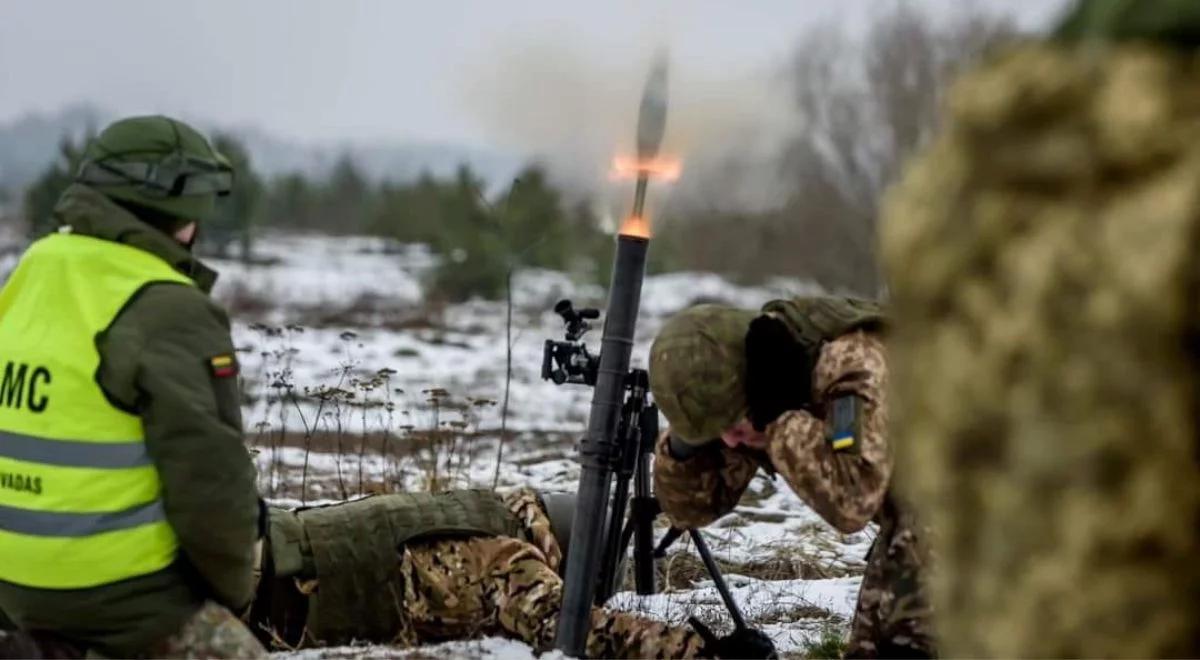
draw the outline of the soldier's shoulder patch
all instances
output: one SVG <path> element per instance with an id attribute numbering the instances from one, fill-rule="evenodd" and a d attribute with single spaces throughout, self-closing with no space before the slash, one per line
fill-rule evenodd
<path id="1" fill-rule="evenodd" d="M 846 451 L 854 448 L 856 441 L 855 437 L 851 435 L 834 436 L 831 441 L 832 448 L 837 451 Z"/>
<path id="2" fill-rule="evenodd" d="M 832 419 L 827 420 L 827 439 L 834 451 L 857 453 L 858 447 L 858 439 L 861 427 L 863 401 L 860 397 L 853 395 L 847 395 L 835 399 L 832 403 Z"/>
<path id="3" fill-rule="evenodd" d="M 217 378 L 228 378 L 237 376 L 239 372 L 237 360 L 233 354 L 222 354 L 206 359 L 212 375 Z"/>

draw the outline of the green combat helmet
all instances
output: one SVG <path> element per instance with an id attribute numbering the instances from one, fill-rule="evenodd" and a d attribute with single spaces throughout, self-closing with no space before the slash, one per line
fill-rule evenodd
<path id="1" fill-rule="evenodd" d="M 759 312 L 706 303 L 684 310 L 667 321 L 652 345 L 650 356 L 650 384 L 655 400 L 670 423 L 674 434 L 688 444 L 701 444 L 717 438 L 722 431 L 746 415 L 745 372 L 746 368 L 745 337 L 750 324 Z"/>
<path id="2" fill-rule="evenodd" d="M 216 197 L 228 195 L 232 187 L 233 170 L 226 158 L 214 149 L 206 137 L 185 123 L 163 116 L 142 116 L 120 120 L 110 125 L 89 144 L 75 177 L 76 182 L 92 187 L 113 199 L 156 211 L 181 220 L 202 221 L 210 219 L 214 213 Z"/>

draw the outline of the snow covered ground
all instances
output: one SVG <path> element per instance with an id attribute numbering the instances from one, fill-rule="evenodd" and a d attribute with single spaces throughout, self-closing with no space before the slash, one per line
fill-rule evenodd
<path id="1" fill-rule="evenodd" d="M 422 281 L 437 260 L 422 246 L 397 245 L 376 238 L 274 237 L 259 242 L 259 266 L 223 261 L 210 262 L 223 275 L 213 294 L 231 309 L 242 374 L 248 442 L 257 455 L 263 492 L 278 504 L 295 505 L 426 486 L 533 486 L 544 490 L 575 491 L 579 477 L 573 446 L 586 425 L 591 389 L 581 386 L 556 386 L 540 379 L 544 340 L 563 338 L 562 322 L 550 309 L 560 297 L 602 309 L 604 290 L 555 272 L 527 271 L 515 275 L 511 330 L 504 302 L 477 301 L 444 306 L 425 299 Z M 795 497 L 785 483 L 759 475 L 739 507 L 704 532 L 749 619 L 771 635 L 781 651 L 801 652 L 807 642 L 847 628 L 872 531 L 846 536 L 829 527 Z M 810 283 L 784 279 L 759 287 L 741 287 L 709 273 L 675 273 L 646 279 L 632 365 L 644 368 L 652 338 L 668 315 L 696 302 L 725 302 L 753 308 L 774 297 L 817 292 Z M 610 605 L 681 624 L 692 614 L 722 627 L 721 603 L 686 542 L 680 541 L 660 566 L 670 592 L 649 597 L 620 593 Z M 290 657 L 531 657 L 530 649 L 518 643 L 493 639 L 419 649 L 415 654 L 374 646 L 295 653 Z M 600 324 L 584 339 L 593 350 L 599 349 Z M 506 367 L 506 339 L 511 335 L 511 374 Z M 11 260 L 0 256 L 0 281 Z"/>
<path id="2" fill-rule="evenodd" d="M 436 261 L 424 248 L 391 244 L 379 239 L 294 237 L 262 243 L 261 255 L 277 262 L 265 267 L 215 262 L 223 277 L 214 294 L 235 309 L 235 332 L 248 399 L 245 414 L 259 458 L 264 490 L 284 504 L 323 501 L 370 492 L 423 487 L 432 481 L 459 486 L 535 486 L 544 490 L 575 491 L 579 473 L 572 447 L 585 426 L 592 390 L 581 386 L 556 386 L 539 378 L 545 339 L 562 340 L 562 322 L 550 309 L 559 298 L 571 298 L 577 306 L 603 307 L 604 290 L 555 272 L 525 271 L 514 276 L 512 328 L 507 328 L 504 302 L 477 301 L 443 306 L 424 300 L 422 280 Z M 871 533 L 842 535 L 823 523 L 781 482 L 759 476 L 740 507 L 703 533 L 728 570 L 728 577 L 747 616 L 770 634 L 781 651 L 801 652 L 807 642 L 848 626 Z M 632 364 L 644 368 L 653 335 L 670 314 L 702 300 L 754 306 L 776 297 L 816 292 L 810 283 L 782 280 L 760 287 L 741 287 L 709 273 L 675 273 L 646 279 Z M 692 614 L 721 625 L 721 603 L 685 541 L 662 564 L 672 591 L 651 597 L 620 593 L 610 605 L 681 624 Z M 421 650 L 437 656 L 529 657 L 529 649 L 517 643 L 488 640 Z M 393 648 L 324 650 L 322 657 L 398 655 Z M 498 471 L 496 453 L 502 425 L 508 433 Z M 600 325 L 584 339 L 598 350 Z M 511 335 L 511 377 L 506 367 L 506 335 Z M 509 405 L 502 404 L 507 384 Z"/>

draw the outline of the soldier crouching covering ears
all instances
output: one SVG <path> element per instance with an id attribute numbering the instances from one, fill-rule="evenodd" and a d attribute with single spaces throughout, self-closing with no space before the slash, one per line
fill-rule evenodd
<path id="1" fill-rule="evenodd" d="M 881 335 L 884 325 L 882 310 L 873 303 L 843 298 L 805 298 L 770 302 L 759 312 L 717 305 L 701 305 L 685 310 L 667 321 L 651 348 L 650 379 L 655 399 L 671 426 L 656 446 L 655 489 L 664 510 L 678 528 L 700 527 L 733 510 L 759 467 L 781 474 L 801 499 L 841 533 L 857 532 L 874 520 L 880 530 L 870 550 L 846 657 L 917 657 L 934 655 L 927 602 L 921 581 L 926 561 L 918 541 L 918 527 L 910 511 L 893 493 L 892 457 L 888 444 L 886 395 L 887 367 Z"/>

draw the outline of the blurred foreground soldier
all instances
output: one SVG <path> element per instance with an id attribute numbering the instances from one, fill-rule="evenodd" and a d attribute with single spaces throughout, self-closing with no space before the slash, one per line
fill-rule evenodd
<path id="1" fill-rule="evenodd" d="M 869 555 L 847 652 L 847 657 L 908 657 L 933 655 L 928 609 L 920 584 L 923 563 L 915 521 L 892 493 L 892 460 L 885 430 L 887 367 L 881 338 L 882 312 L 874 303 L 842 298 L 805 298 L 770 302 L 759 312 L 702 304 L 679 313 L 665 324 L 651 348 L 650 377 L 655 400 L 671 425 L 656 449 L 655 484 L 657 498 L 676 527 L 702 527 L 732 510 L 760 467 L 777 472 L 814 511 L 844 534 L 860 531 L 873 520 L 881 526 Z"/>
<path id="2" fill-rule="evenodd" d="M 1200 2 L 1098 0 L 1079 4 L 1054 39 L 1013 49 L 958 82 L 951 93 L 946 128 L 889 198 L 882 228 L 895 312 L 894 345 L 898 459 L 916 505 L 934 529 L 939 569 L 931 586 L 945 652 L 962 657 L 1200 657 L 1200 148 Z"/>
<path id="3" fill-rule="evenodd" d="M 66 190 L 53 212 L 63 229 L 31 245 L 0 294 L 0 609 L 19 629 L 94 653 L 119 656 L 252 657 L 265 651 L 230 611 L 246 607 L 252 596 L 253 553 L 260 521 L 253 466 L 243 446 L 234 357 L 226 315 L 207 296 L 216 276 L 189 252 L 198 225 L 212 214 L 216 197 L 230 189 L 232 173 L 224 158 L 194 128 L 164 117 L 139 117 L 111 124 L 88 147 L 74 184 Z"/>
<path id="4" fill-rule="evenodd" d="M 552 648 L 562 594 L 561 571 L 575 496 L 537 493 L 524 489 L 502 496 L 482 489 L 441 493 L 379 495 L 351 502 L 294 511 L 273 509 L 262 581 L 249 617 L 251 626 L 265 641 L 292 648 L 366 641 L 406 646 L 495 635 L 519 639 L 541 652 Z M 742 657 L 733 640 L 725 639 L 707 645 L 698 633 L 631 614 L 596 608 L 586 649 L 590 657 Z"/>

